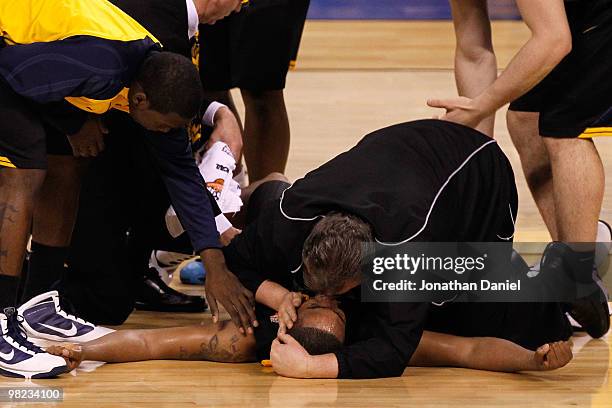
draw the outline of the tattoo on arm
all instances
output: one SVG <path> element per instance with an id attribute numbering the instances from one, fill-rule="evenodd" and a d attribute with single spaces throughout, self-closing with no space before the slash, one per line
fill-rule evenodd
<path id="1" fill-rule="evenodd" d="M 179 358 L 187 360 L 198 360 L 224 362 L 241 362 L 250 361 L 253 359 L 248 355 L 252 354 L 247 350 L 241 350 L 238 344 L 240 340 L 239 336 L 235 335 L 231 337 L 230 342 L 227 349 L 219 345 L 219 340 L 218 335 L 214 334 L 207 342 L 202 342 L 199 347 L 199 350 L 189 353 L 186 347 L 182 346 L 179 347 Z"/>

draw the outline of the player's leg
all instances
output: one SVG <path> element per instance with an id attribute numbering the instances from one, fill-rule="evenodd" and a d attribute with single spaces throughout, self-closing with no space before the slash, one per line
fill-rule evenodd
<path id="1" fill-rule="evenodd" d="M 507 114 L 507 125 L 511 138 L 520 158 L 523 172 L 528 186 L 540 213 L 553 240 L 558 240 L 553 191 L 552 172 L 549 155 L 538 129 L 539 113 L 525 111 L 509 110 Z"/>
<path id="2" fill-rule="evenodd" d="M 131 330 L 120 330 L 90 342 L 79 345 L 69 344 L 60 344 L 46 348 L 49 353 L 65 357 L 71 368 L 76 368 L 81 361 L 86 360 L 100 361 L 112 363 L 130 362 L 150 360 L 198 360 L 234 363 L 255 361 L 255 335 L 242 335 L 230 321 L 224 321 L 216 324 L 207 322 L 197 326 L 155 329 Z"/>
<path id="3" fill-rule="evenodd" d="M 39 119 L 29 108 L 22 99 L 18 96 L 4 83 L 0 83 L 0 310 L 5 307 L 15 306 L 28 236 L 29 237 L 34 204 L 45 176 L 47 164 L 45 146 L 45 132 Z"/>
<path id="4" fill-rule="evenodd" d="M 11 306 L 15 306 L 19 284 L 27 242 L 30 232 L 33 204 L 44 179 L 46 170 L 38 169 L 27 169 L 9 168 L 3 165 L 0 169 L 0 309 Z"/>
<path id="5" fill-rule="evenodd" d="M 591 140 L 571 139 L 543 138 L 549 153 L 553 175 L 553 192 L 557 227 L 559 240 L 566 242 L 594 242 L 597 234 L 597 226 L 603 200 L 605 178 L 603 164 L 594 144 Z"/>
<path id="6" fill-rule="evenodd" d="M 290 140 L 290 132 L 289 121 L 285 104 L 283 90 L 252 91 L 243 89 L 242 93 L 246 108 L 244 138 L 244 153 L 250 180 L 255 181 L 259 180 L 272 172 L 284 173 L 288 157 Z"/>
<path id="7" fill-rule="evenodd" d="M 597 234 L 597 224 L 602 203 L 604 184 L 604 172 L 600 157 L 593 143 L 585 140 L 577 140 L 593 123 L 594 119 L 603 114 L 612 104 L 610 97 L 612 86 L 608 79 L 612 73 L 612 48 L 609 44 L 612 40 L 612 6 L 606 2 L 594 2 L 588 4 L 566 3 L 566 10 L 572 33 L 572 51 L 551 74 L 546 97 L 540 108 L 539 131 L 550 158 L 556 224 L 558 239 L 567 243 L 576 242 L 594 242 Z"/>
<path id="8" fill-rule="evenodd" d="M 505 372 L 553 370 L 562 367 L 569 363 L 573 357 L 570 341 L 560 341 L 544 344 L 533 351 L 507 340 L 493 337 L 464 337 L 428 331 L 424 331 L 418 346 L 410 361 L 409 366 L 446 366 Z"/>
<path id="9" fill-rule="evenodd" d="M 598 220 L 602 204 L 605 184 L 604 169 L 595 145 L 589 138 L 608 134 L 600 121 L 612 104 L 610 97 L 612 85 L 608 79 L 612 73 L 612 46 L 612 7 L 608 2 L 583 4 L 566 3 L 573 41 L 572 51 L 560 66 L 564 70 L 540 114 L 540 132 L 549 155 L 553 177 L 553 186 L 558 239 L 568 245 L 562 256 L 565 269 L 571 272 L 576 286 L 576 300 L 570 303 L 570 313 L 592 337 L 600 337 L 608 331 L 610 323 L 607 300 L 599 284 L 595 269 L 595 241 L 597 236 Z"/>
<path id="10" fill-rule="evenodd" d="M 33 113 L 20 97 L 16 96 L 6 85 L 0 82 L 0 348 L 3 352 L 0 356 L 0 374 L 13 377 L 42 378 L 57 375 L 66 371 L 65 362 L 43 352 L 28 341 L 25 335 L 16 309 L 18 287 L 28 238 L 30 233 L 34 204 L 45 177 L 47 163 L 45 147 L 45 132 L 37 115 Z"/>
<path id="11" fill-rule="evenodd" d="M 254 4 L 243 12 L 232 28 L 234 36 L 241 41 L 232 45 L 232 61 L 237 61 L 233 81 L 241 90 L 245 105 L 244 150 L 250 181 L 257 181 L 273 172 L 284 173 L 287 161 L 290 141 L 290 129 L 283 91 L 288 70 L 296 59 L 309 1 L 298 0 L 275 4 Z"/>

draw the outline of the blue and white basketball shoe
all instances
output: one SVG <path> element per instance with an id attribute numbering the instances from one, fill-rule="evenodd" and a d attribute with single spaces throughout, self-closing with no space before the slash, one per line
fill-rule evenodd
<path id="1" fill-rule="evenodd" d="M 96 339 L 112 332 L 114 330 L 95 325 L 66 312 L 61 308 L 58 291 L 52 291 L 36 296 L 18 308 L 19 315 L 23 317 L 23 325 L 29 338 L 38 339 L 64 342 L 81 343 L 87 342 Z"/>
<path id="2" fill-rule="evenodd" d="M 61 357 L 51 355 L 47 353 L 27 340 L 24 328 L 21 325 L 22 319 L 14 308 L 5 308 L 5 314 L 0 314 L 0 328 L 1 332 L 0 341 L 0 374 L 8 377 L 27 378 L 50 378 L 69 371 L 65 360 Z"/>

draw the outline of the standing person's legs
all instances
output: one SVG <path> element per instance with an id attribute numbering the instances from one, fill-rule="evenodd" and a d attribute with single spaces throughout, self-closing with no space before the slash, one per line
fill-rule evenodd
<path id="1" fill-rule="evenodd" d="M 577 279 L 590 279 L 593 269 L 594 245 L 597 235 L 597 225 L 603 199 L 604 183 L 604 172 L 601 160 L 593 142 L 585 139 L 601 134 L 599 120 L 612 105 L 612 84 L 609 80 L 612 74 L 612 6 L 607 2 L 587 2 L 586 4 L 566 3 L 566 10 L 572 33 L 572 51 L 545 80 L 546 93 L 540 107 L 539 130 L 550 161 L 552 176 L 552 185 L 557 239 L 566 243 L 576 252 L 570 263 Z M 589 243 L 580 245 L 571 245 L 574 243 Z"/>
<path id="2" fill-rule="evenodd" d="M 231 86 L 240 87 L 245 105 L 244 136 L 244 146 L 245 158 L 251 182 L 259 180 L 273 172 L 284 173 L 287 161 L 290 141 L 290 129 L 283 91 L 289 67 L 294 65 L 309 4 L 309 0 L 294 0 L 254 4 L 235 17 L 231 23 L 229 33 L 231 77 Z"/>
<path id="3" fill-rule="evenodd" d="M 543 81 L 526 94 L 512 103 L 507 118 L 510 134 L 519 154 L 527 182 L 553 240 L 572 242 L 595 240 L 597 223 L 601 201 L 598 197 L 603 184 L 601 162 L 593 144 L 569 141 L 551 141 L 550 138 L 576 138 L 600 115 L 611 106 L 609 78 L 612 73 L 609 61 L 612 57 L 610 43 L 612 39 L 612 7 L 604 2 L 593 2 L 585 3 L 566 2 L 566 11 L 572 34 L 572 51 Z M 573 181 L 573 186 L 561 184 Z M 588 201 L 577 202 L 581 197 Z"/>
<path id="4" fill-rule="evenodd" d="M 0 309 L 16 305 L 19 283 L 27 242 L 30 232 L 34 203 L 45 177 L 47 163 L 45 148 L 45 133 L 41 121 L 20 96 L 16 95 L 5 83 L 0 83 Z"/>

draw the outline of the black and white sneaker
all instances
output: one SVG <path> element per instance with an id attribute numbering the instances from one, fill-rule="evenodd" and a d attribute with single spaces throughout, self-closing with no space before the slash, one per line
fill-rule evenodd
<path id="1" fill-rule="evenodd" d="M 52 291 L 36 296 L 18 308 L 18 314 L 24 318 L 22 324 L 27 333 L 28 337 L 35 339 L 77 343 L 83 343 L 96 339 L 112 332 L 114 330 L 95 325 L 66 312 L 61 308 L 58 291 Z"/>
<path id="2" fill-rule="evenodd" d="M 0 314 L 0 328 L 1 332 L 0 341 L 0 374 L 4 376 L 22 378 L 50 378 L 69 371 L 65 360 L 61 357 L 48 354 L 40 348 L 28 341 L 25 331 L 21 324 L 23 319 L 17 313 L 16 308 L 6 308 L 4 314 Z"/>
<path id="3" fill-rule="evenodd" d="M 169 285 L 172 280 L 173 274 L 180 264 L 188 260 L 194 259 L 197 256 L 193 254 L 187 254 L 158 250 L 153 250 L 149 262 L 149 267 L 156 269 L 163 281 Z"/>

